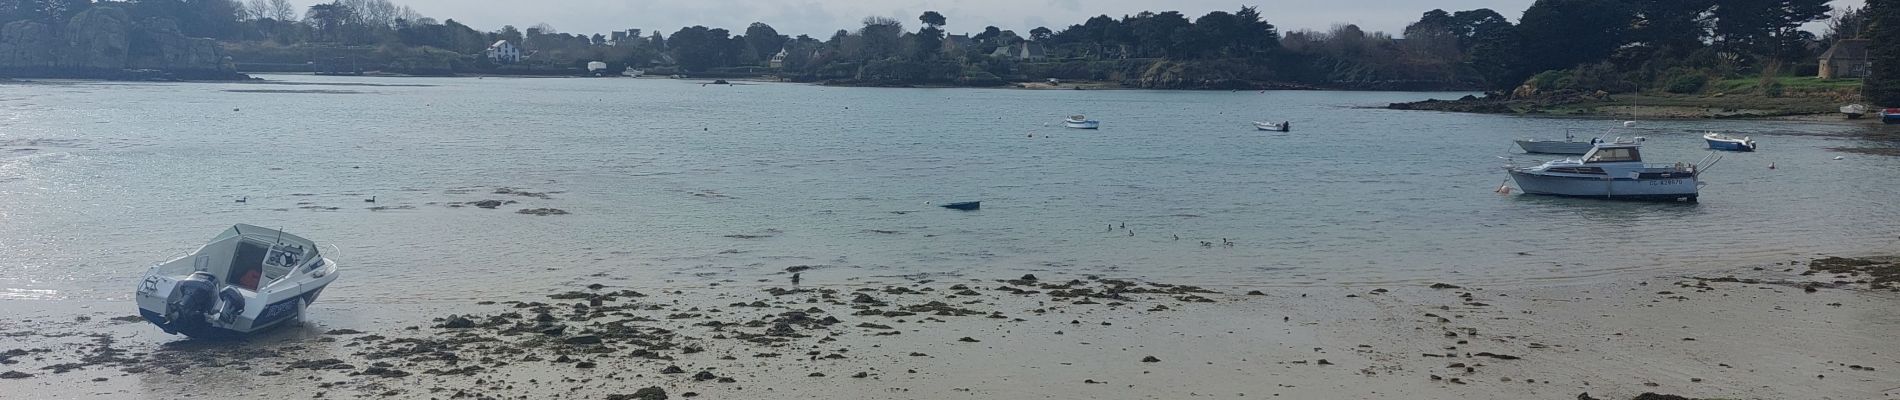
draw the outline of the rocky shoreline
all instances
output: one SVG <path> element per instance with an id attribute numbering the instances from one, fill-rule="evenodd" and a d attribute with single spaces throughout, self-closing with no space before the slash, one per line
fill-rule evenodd
<path id="1" fill-rule="evenodd" d="M 603 275 L 583 278 L 594 283 L 534 299 L 486 300 L 400 312 L 380 311 L 392 305 L 318 305 L 311 323 L 236 342 L 193 341 L 157 333 L 117 302 L 63 308 L 49 302 L 11 302 L 8 309 L 49 305 L 0 322 L 0 391 L 32 396 L 179 397 L 202 395 L 200 381 L 247 375 L 244 394 L 340 397 L 497 399 L 547 396 L 618 399 L 876 397 L 1252 398 L 1404 398 L 1689 399 L 1659 392 L 1711 398 L 1871 398 L 1900 395 L 1900 355 L 1891 353 L 1895 322 L 1860 318 L 1891 300 L 1900 268 L 1893 258 L 1825 258 L 1810 262 L 1742 268 L 1721 276 L 1630 279 L 1589 285 L 1474 288 L 1446 282 L 1427 286 L 1210 288 L 1083 275 L 938 281 L 922 277 L 827 276 L 830 271 L 789 271 L 773 282 L 630 286 Z"/>
<path id="2" fill-rule="evenodd" d="M 1493 93 L 1482 96 L 1470 95 L 1451 100 L 1428 99 L 1420 101 L 1388 104 L 1386 109 L 1489 114 L 1535 115 L 1578 117 L 1629 118 L 1633 115 L 1647 119 L 1748 119 L 1839 116 L 1836 108 L 1847 102 L 1838 99 L 1814 97 L 1764 97 L 1752 95 L 1690 96 L 1679 95 L 1586 93 L 1573 91 L 1558 91 L 1528 96 Z"/>
<path id="3" fill-rule="evenodd" d="M 162 20 L 134 21 L 126 11 L 116 6 L 101 5 L 87 9 L 60 23 L 23 20 L 0 25 L 0 78 L 133 80 L 138 81 L 186 81 L 249 80 L 249 76 L 236 72 L 233 65 L 215 39 L 185 37 L 174 22 Z"/>

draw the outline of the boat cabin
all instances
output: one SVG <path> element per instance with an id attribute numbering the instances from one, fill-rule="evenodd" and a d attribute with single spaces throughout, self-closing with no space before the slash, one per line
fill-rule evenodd
<path id="1" fill-rule="evenodd" d="M 1623 144 L 1603 145 L 1599 144 L 1583 157 L 1585 164 L 1642 162 L 1638 145 L 1632 144 Z"/>

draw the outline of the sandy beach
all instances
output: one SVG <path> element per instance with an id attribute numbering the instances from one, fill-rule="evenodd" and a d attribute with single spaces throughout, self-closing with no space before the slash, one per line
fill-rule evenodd
<path id="1" fill-rule="evenodd" d="M 592 276 L 599 286 L 549 289 L 549 297 L 415 306 L 317 303 L 309 323 L 241 341 L 207 342 L 169 336 L 127 314 L 134 307 L 124 302 L 7 301 L 11 316 L 0 323 L 0 398 L 210 398 L 268 396 L 299 398 L 948 398 L 1103 398 L 1626 399 L 1649 393 L 1720 399 L 1871 399 L 1900 397 L 1900 355 L 1893 350 L 1900 318 L 1886 311 L 1898 300 L 1890 259 L 1848 264 L 1833 259 L 1834 272 L 1811 271 L 1806 263 L 1739 267 L 1722 276 L 1649 276 L 1582 284 L 1462 287 L 1456 281 L 1424 286 L 1197 287 L 1064 275 L 939 280 L 854 276 L 847 271 L 803 271 L 803 281 L 731 282 L 714 286 L 676 287 Z"/>

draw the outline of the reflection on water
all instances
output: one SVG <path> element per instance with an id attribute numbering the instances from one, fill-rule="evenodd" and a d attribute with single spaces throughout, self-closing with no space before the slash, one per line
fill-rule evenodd
<path id="1" fill-rule="evenodd" d="M 1837 162 L 1825 148 L 1863 145 L 1851 136 L 1864 125 L 1751 121 L 1644 121 L 1645 155 L 1654 162 L 1694 161 L 1706 155 L 1699 133 L 1712 130 L 1754 137 L 1766 151 L 1732 155 L 1710 173 L 1699 204 L 1622 203 L 1495 194 L 1513 138 L 1599 131 L 1616 122 L 1394 111 L 1366 108 L 1432 95 L 1416 93 L 1063 91 L 862 89 L 773 84 L 707 87 L 671 80 L 364 78 L 280 77 L 302 86 L 375 86 L 364 90 L 279 90 L 253 84 L 10 84 L 0 117 L 0 297 L 123 299 L 143 267 L 190 250 L 235 222 L 280 228 L 341 249 L 333 254 L 349 274 L 325 302 L 406 302 L 491 298 L 608 278 L 651 287 L 780 278 L 788 266 L 818 266 L 806 279 L 884 276 L 994 277 L 1027 271 L 1125 276 L 1182 282 L 1262 285 L 1431 281 L 1502 282 L 1583 279 L 1635 269 L 1681 269 L 1785 261 L 1817 253 L 1866 253 L 1894 246 L 1897 208 L 1889 206 L 1900 159 L 1853 154 Z M 1101 131 L 1063 130 L 1060 119 L 1078 112 L 1104 121 Z M 1291 120 L 1302 129 L 1291 134 L 1255 131 L 1252 120 Z M 952 212 L 931 204 L 983 200 L 981 212 Z M 515 212 L 545 206 L 573 214 L 540 218 Z M 544 197 L 495 192 L 497 187 L 548 194 Z"/>

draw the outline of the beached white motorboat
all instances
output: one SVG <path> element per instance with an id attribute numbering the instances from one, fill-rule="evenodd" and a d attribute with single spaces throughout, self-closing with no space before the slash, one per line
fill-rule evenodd
<path id="1" fill-rule="evenodd" d="M 645 72 L 644 70 L 628 67 L 622 71 L 622 75 L 628 77 L 638 78 L 643 76 Z"/>
<path id="2" fill-rule="evenodd" d="M 1695 164 L 1645 164 L 1640 155 L 1641 141 L 1620 139 L 1597 143 L 1584 157 L 1551 161 L 1532 167 L 1507 166 L 1506 171 L 1525 194 L 1615 199 L 1681 201 L 1696 202 L 1699 191 L 1699 173 L 1703 170 Z M 1720 159 L 1718 155 L 1715 161 L 1707 161 L 1710 166 Z"/>
<path id="3" fill-rule="evenodd" d="M 1257 121 L 1254 121 L 1253 124 L 1256 129 L 1262 131 L 1290 132 L 1290 121 L 1284 121 L 1277 123 L 1273 123 Z"/>
<path id="4" fill-rule="evenodd" d="M 1843 106 L 1838 110 L 1845 115 L 1847 119 L 1858 119 L 1863 117 L 1868 111 L 1868 107 L 1861 104 L 1852 104 Z"/>
<path id="5" fill-rule="evenodd" d="M 270 328 L 292 320 L 300 320 L 305 310 L 338 275 L 336 263 L 320 255 L 315 243 L 298 236 L 252 225 L 238 224 L 220 234 L 209 243 L 187 255 L 149 268 L 136 291 L 136 300 L 141 316 L 167 332 L 196 337 L 215 337 L 246 334 Z"/>
<path id="6" fill-rule="evenodd" d="M 1073 129 L 1099 129 L 1100 122 L 1096 120 L 1091 120 L 1082 115 L 1072 115 L 1064 121 L 1066 127 Z"/>

